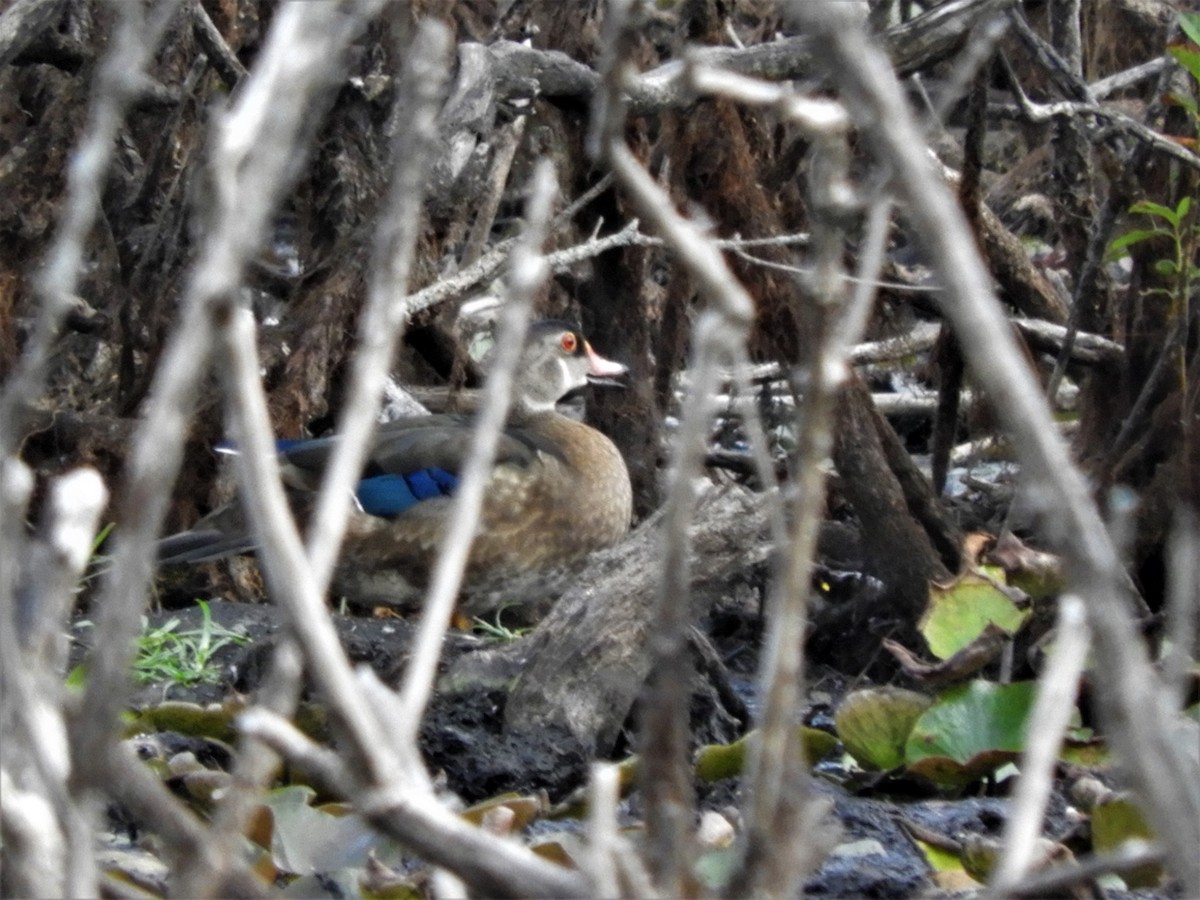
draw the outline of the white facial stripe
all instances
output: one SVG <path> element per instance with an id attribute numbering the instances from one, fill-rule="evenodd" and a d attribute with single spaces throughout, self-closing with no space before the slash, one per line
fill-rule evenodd
<path id="1" fill-rule="evenodd" d="M 544 412 L 554 410 L 559 397 L 555 396 L 539 397 L 532 396 L 527 399 L 527 409 L 531 412 Z M 554 387 L 559 387 L 571 384 L 571 374 L 565 359 L 561 357 L 555 357 L 554 362 L 557 366 L 559 371 L 553 377 L 557 377 L 557 383 Z M 556 394 L 557 390 L 548 392 Z M 547 388 L 553 387 L 548 383 Z"/>

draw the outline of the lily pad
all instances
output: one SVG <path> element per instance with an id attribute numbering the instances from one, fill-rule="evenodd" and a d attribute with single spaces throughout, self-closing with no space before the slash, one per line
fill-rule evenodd
<path id="1" fill-rule="evenodd" d="M 757 740 L 758 730 L 750 732 L 737 741 L 726 745 L 705 745 L 696 752 L 694 769 L 697 777 L 708 784 L 742 774 L 747 752 L 752 742 Z M 809 765 L 832 751 L 837 743 L 837 738 L 826 732 L 806 726 L 799 726 L 799 734 L 802 747 Z"/>
<path id="2" fill-rule="evenodd" d="M 984 885 L 966 872 L 963 862 L 958 854 L 918 839 L 914 839 L 915 844 L 933 871 L 932 880 L 938 888 L 944 891 L 958 892 L 978 889 Z"/>
<path id="3" fill-rule="evenodd" d="M 882 687 L 856 691 L 844 699 L 835 716 L 835 724 L 838 735 L 851 755 L 866 769 L 888 771 L 904 764 L 906 743 L 915 723 L 933 703 L 931 698 L 923 694 L 895 688 Z"/>
<path id="4" fill-rule="evenodd" d="M 1108 768 L 1112 763 L 1112 755 L 1110 749 L 1104 741 L 1097 739 L 1079 739 L 1068 735 L 1059 751 L 1058 758 L 1062 761 L 1073 765 L 1092 770 L 1098 770 Z"/>
<path id="5" fill-rule="evenodd" d="M 579 819 L 587 816 L 589 808 L 589 789 L 585 786 L 577 789 L 559 803 L 544 811 L 543 817 L 550 820 L 567 819 Z M 627 796 L 635 789 L 639 775 L 640 757 L 634 754 L 616 764 L 618 796 L 623 798 Z"/>
<path id="6" fill-rule="evenodd" d="M 167 731 L 188 735 L 207 737 L 230 743 L 236 740 L 238 734 L 232 722 L 247 708 L 244 698 L 232 697 L 221 703 L 202 706 L 191 701 L 165 701 L 140 711 L 125 730 L 130 735 L 144 732 Z"/>
<path id="7" fill-rule="evenodd" d="M 577 859 L 586 856 L 586 849 L 576 836 L 563 832 L 556 832 L 554 837 L 541 839 L 530 845 L 530 850 L 536 855 L 565 868 L 577 868 Z"/>
<path id="8" fill-rule="evenodd" d="M 1056 596 L 1062 592 L 1065 582 L 1061 559 L 1057 556 L 1028 546 L 1010 532 L 1006 532 L 987 555 L 988 560 L 1000 566 L 1000 576 L 1004 583 L 1017 588 L 1036 600 Z"/>
<path id="9" fill-rule="evenodd" d="M 695 861 L 693 868 L 694 873 L 701 884 L 713 891 L 719 891 L 728 885 L 734 874 L 740 857 L 740 851 L 737 847 L 731 846 L 707 851 L 700 855 Z"/>
<path id="10" fill-rule="evenodd" d="M 1097 854 L 1116 851 L 1125 841 L 1136 839 L 1153 840 L 1155 836 L 1140 809 L 1128 795 L 1116 794 L 1099 802 L 1091 812 L 1091 825 L 1093 848 Z M 1164 870 L 1160 865 L 1151 864 L 1124 871 L 1121 876 L 1127 887 L 1132 889 L 1157 887 L 1162 881 Z"/>
<path id="11" fill-rule="evenodd" d="M 990 622 L 1011 636 L 1030 614 L 1030 609 L 1022 609 L 993 581 L 975 572 L 968 572 L 946 585 L 931 585 L 928 605 L 918 627 L 933 654 L 940 659 L 947 659 L 976 640 Z"/>
<path id="12" fill-rule="evenodd" d="M 460 814 L 463 818 L 477 826 L 483 825 L 489 814 L 504 809 L 510 812 L 513 818 L 511 831 L 520 831 L 534 821 L 543 811 L 543 803 L 537 796 L 523 796 L 513 792 L 508 792 L 476 804 L 464 810 Z"/>
<path id="13" fill-rule="evenodd" d="M 369 852 L 380 844 L 381 837 L 358 815 L 333 815 L 309 805 L 315 792 L 306 787 L 294 786 L 271 792 L 265 799 L 273 817 L 271 848 L 273 861 L 280 871 L 300 875 L 312 875 L 366 866 Z"/>
<path id="14" fill-rule="evenodd" d="M 909 771 L 943 786 L 961 788 L 991 773 L 1005 763 L 1016 759 L 1025 746 L 1025 731 L 1035 695 L 1036 683 L 1031 681 L 1004 685 L 978 680 L 948 691 L 917 720 L 907 740 L 905 751 Z"/>

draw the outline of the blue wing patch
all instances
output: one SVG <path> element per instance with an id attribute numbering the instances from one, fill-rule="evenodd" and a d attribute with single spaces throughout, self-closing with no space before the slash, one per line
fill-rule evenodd
<path id="1" fill-rule="evenodd" d="M 392 518 L 422 501 L 452 494 L 458 485 L 458 477 L 440 468 L 428 468 L 404 475 L 379 475 L 361 480 L 356 487 L 356 496 L 361 507 L 368 514 L 384 518 Z"/>
<path id="2" fill-rule="evenodd" d="M 275 445 L 278 453 L 285 455 L 288 451 L 306 444 L 312 443 L 312 439 L 277 439 Z M 240 451 L 237 445 L 229 440 L 224 440 L 213 445 L 213 451 L 219 454 L 230 455 L 238 455 Z"/>

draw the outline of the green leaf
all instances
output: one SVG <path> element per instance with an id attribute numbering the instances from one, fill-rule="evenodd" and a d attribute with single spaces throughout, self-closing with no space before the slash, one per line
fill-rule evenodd
<path id="1" fill-rule="evenodd" d="M 1175 210 L 1161 204 L 1156 203 L 1152 201 L 1140 201 L 1130 206 L 1130 212 L 1137 214 L 1145 214 L 1162 218 L 1169 222 L 1173 227 L 1177 228 L 1179 224 L 1179 218 Z"/>
<path id="2" fill-rule="evenodd" d="M 1166 259 L 1161 259 L 1154 262 L 1153 269 L 1158 275 L 1169 278 L 1173 277 L 1178 274 L 1178 266 L 1175 261 Z"/>
<path id="3" fill-rule="evenodd" d="M 1087 768 L 1094 771 L 1110 767 L 1113 763 L 1111 751 L 1103 741 L 1097 739 L 1083 740 L 1068 736 L 1060 749 L 1058 757 L 1061 761 L 1080 767 Z"/>
<path id="4" fill-rule="evenodd" d="M 741 856 L 739 847 L 731 846 L 703 852 L 694 862 L 693 871 L 700 882 L 713 891 L 719 891 L 727 885 L 735 872 Z"/>
<path id="5" fill-rule="evenodd" d="M 379 843 L 379 836 L 358 815 L 336 816 L 310 806 L 312 795 L 309 789 L 294 793 L 286 789 L 266 795 L 266 804 L 274 816 L 271 852 L 274 863 L 281 871 L 302 875 L 324 873 L 349 868 L 359 868 L 366 865 L 369 851 Z"/>
<path id="6" fill-rule="evenodd" d="M 1191 200 L 1191 196 L 1185 195 L 1180 200 L 1176 208 L 1176 213 L 1181 221 L 1185 218 L 1190 210 Z"/>
<path id="7" fill-rule="evenodd" d="M 911 762 L 939 752 L 963 763 L 981 750 L 997 749 L 1018 752 L 1023 749 L 1026 720 L 1034 699 L 1036 682 L 1026 681 L 1003 685 L 984 680 L 978 680 L 948 690 L 915 724 L 906 746 L 906 755 Z"/>
<path id="8" fill-rule="evenodd" d="M 948 585 L 931 584 L 928 605 L 918 627 L 933 654 L 941 660 L 947 659 L 979 637 L 990 622 L 1009 634 L 1015 633 L 1030 613 L 1030 609 L 1021 609 L 993 581 L 969 571 Z"/>
<path id="9" fill-rule="evenodd" d="M 1091 824 L 1093 847 L 1097 853 L 1109 853 L 1117 850 L 1125 841 L 1134 839 L 1153 840 L 1155 836 L 1138 806 L 1127 796 L 1118 794 L 1099 803 L 1092 811 Z M 1151 864 L 1123 873 L 1122 878 L 1130 889 L 1157 887 L 1161 883 L 1164 873 L 1161 865 Z"/>
<path id="10" fill-rule="evenodd" d="M 1115 239 L 1109 245 L 1106 257 L 1110 262 L 1127 254 L 1129 247 L 1157 236 L 1171 236 L 1171 232 L 1161 228 L 1137 229 L 1129 231 Z"/>
<path id="11" fill-rule="evenodd" d="M 226 742 L 236 741 L 237 733 L 233 723 L 235 718 L 245 710 L 245 701 L 232 698 L 220 704 L 201 705 L 186 701 L 166 701 L 140 711 L 127 728 L 127 733 L 168 731 L 187 735 L 202 736 Z"/>
<path id="12" fill-rule="evenodd" d="M 931 698 L 923 694 L 895 688 L 883 687 L 856 691 L 847 696 L 839 707 L 835 716 L 835 727 L 848 752 L 866 769 L 887 771 L 901 766 L 905 761 L 905 745 L 916 721 L 933 703 Z"/>
<path id="13" fill-rule="evenodd" d="M 1001 766 L 1016 759 L 1025 746 L 1025 731 L 1035 695 L 1036 683 L 1031 681 L 1004 685 L 978 680 L 950 690 L 916 722 L 906 744 L 905 751 L 909 772 L 926 778 L 942 786 L 961 788 L 993 772 Z"/>
<path id="14" fill-rule="evenodd" d="M 1164 102 L 1168 105 L 1180 107 L 1195 117 L 1200 111 L 1200 106 L 1194 98 L 1186 94 L 1169 94 L 1164 98 Z"/>
<path id="15" fill-rule="evenodd" d="M 1171 233 L 1164 228 L 1136 228 L 1130 232 L 1126 232 L 1109 244 L 1109 256 L 1123 256 L 1117 252 L 1150 239 L 1159 237 L 1170 238 Z"/>
<path id="16" fill-rule="evenodd" d="M 1200 83 L 1200 50 L 1193 45 L 1185 44 L 1176 44 L 1168 47 L 1168 51 L 1191 75 L 1196 81 Z"/>
<path id="17" fill-rule="evenodd" d="M 66 678 L 64 684 L 69 689 L 76 692 L 81 692 L 86 687 L 88 671 L 87 663 L 81 663 L 71 669 Z"/>
<path id="18" fill-rule="evenodd" d="M 97 554 L 100 547 L 108 537 L 115 526 L 115 522 L 110 522 L 101 529 L 94 538 L 92 544 L 92 555 L 95 556 Z"/>
<path id="19" fill-rule="evenodd" d="M 982 883 L 971 877 L 967 872 L 959 855 L 951 851 L 914 838 L 914 843 L 932 869 L 934 885 L 942 891 L 952 893 L 962 893 L 983 887 Z"/>
<path id="20" fill-rule="evenodd" d="M 1186 12 L 1179 12 L 1179 24 L 1185 35 L 1195 44 L 1200 45 L 1200 13 Z"/>
<path id="21" fill-rule="evenodd" d="M 704 745 L 697 750 L 694 763 L 694 770 L 697 778 L 706 783 L 712 783 L 742 774 L 748 752 L 757 741 L 759 733 L 757 728 L 731 744 L 723 745 Z M 837 739 L 827 732 L 807 726 L 797 726 L 799 741 L 807 766 L 829 754 L 837 744 Z"/>

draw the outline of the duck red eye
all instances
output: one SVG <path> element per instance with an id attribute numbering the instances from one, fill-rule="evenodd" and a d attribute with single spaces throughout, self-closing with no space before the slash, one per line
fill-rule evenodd
<path id="1" fill-rule="evenodd" d="M 574 353 L 578 347 L 578 339 L 576 334 L 572 332 L 564 332 L 561 337 L 560 344 L 563 350 L 569 353 Z"/>

